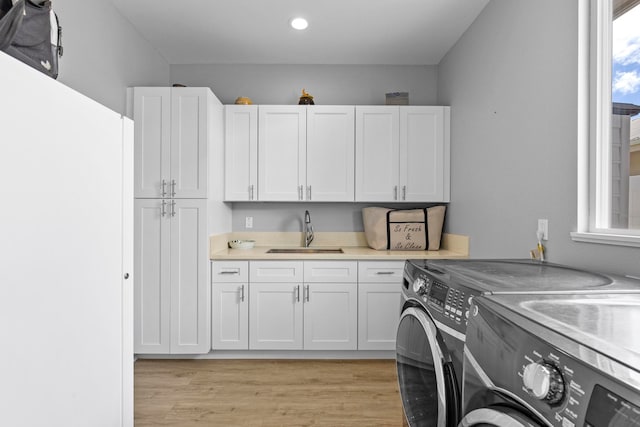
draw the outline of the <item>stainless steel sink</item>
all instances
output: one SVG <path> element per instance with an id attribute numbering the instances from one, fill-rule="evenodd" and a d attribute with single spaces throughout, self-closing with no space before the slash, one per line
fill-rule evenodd
<path id="1" fill-rule="evenodd" d="M 311 248 L 273 248 L 275 249 L 270 249 L 265 253 L 280 254 L 337 254 L 344 253 L 341 248 L 333 249 Z"/>

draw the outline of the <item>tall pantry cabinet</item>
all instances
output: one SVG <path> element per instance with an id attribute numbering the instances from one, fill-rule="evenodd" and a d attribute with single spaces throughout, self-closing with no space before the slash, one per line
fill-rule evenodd
<path id="1" fill-rule="evenodd" d="M 214 226 L 224 224 L 227 219 L 219 217 L 224 208 L 220 208 L 222 193 L 215 190 L 222 180 L 211 179 L 215 171 L 220 169 L 223 156 L 222 104 L 208 88 L 184 88 L 137 87 L 129 90 L 129 98 L 135 124 L 135 209 L 134 226 L 135 238 L 134 257 L 136 272 L 134 303 L 134 351 L 140 354 L 187 354 L 206 353 L 210 350 L 210 323 L 211 316 L 209 278 L 208 237 Z"/>

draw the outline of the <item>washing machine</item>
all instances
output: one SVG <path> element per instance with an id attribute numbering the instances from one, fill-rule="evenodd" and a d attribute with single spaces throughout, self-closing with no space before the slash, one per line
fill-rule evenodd
<path id="1" fill-rule="evenodd" d="M 471 304 L 474 298 L 482 295 L 515 294 L 546 294 L 640 292 L 640 281 L 591 272 L 560 265 L 529 260 L 408 260 L 405 265 L 402 287 L 402 306 L 396 340 L 396 361 L 399 386 L 406 420 L 411 427 L 456 427 L 461 420 L 461 403 L 463 352 Z"/>
<path id="2" fill-rule="evenodd" d="M 636 331 L 640 320 L 640 294 L 618 294 L 533 295 L 495 295 L 476 297 L 472 304 L 464 351 L 463 414 L 459 427 L 525 427 L 536 426 L 559 427 L 640 427 L 640 334 Z"/>

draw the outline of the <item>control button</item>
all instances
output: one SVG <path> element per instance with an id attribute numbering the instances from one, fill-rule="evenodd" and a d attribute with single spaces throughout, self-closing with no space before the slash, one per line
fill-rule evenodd
<path id="1" fill-rule="evenodd" d="M 420 296 L 426 294 L 426 283 L 424 279 L 422 278 L 416 278 L 414 281 L 412 286 L 413 292 Z"/>
<path id="2" fill-rule="evenodd" d="M 575 423 L 565 417 L 563 417 L 562 423 L 562 427 L 575 427 Z"/>
<path id="3" fill-rule="evenodd" d="M 545 361 L 529 363 L 525 368 L 523 374 L 523 383 L 528 393 L 540 400 L 545 401 L 550 404 L 554 404 L 559 402 L 564 398 L 565 386 L 564 381 L 560 372 L 555 366 L 546 362 Z"/>
<path id="4" fill-rule="evenodd" d="M 462 314 L 462 311 L 460 310 L 456 310 L 456 314 L 459 316 L 463 315 Z"/>
<path id="5" fill-rule="evenodd" d="M 466 310 L 464 316 L 465 314 L 465 318 L 468 319 L 470 315 L 470 314 L 469 310 Z"/>
<path id="6" fill-rule="evenodd" d="M 451 308 L 452 307 L 448 304 L 445 304 L 445 310 L 450 310 Z"/>
<path id="7" fill-rule="evenodd" d="M 458 323 L 459 321 L 460 323 L 461 319 L 460 317 L 456 317 L 455 319 Z"/>

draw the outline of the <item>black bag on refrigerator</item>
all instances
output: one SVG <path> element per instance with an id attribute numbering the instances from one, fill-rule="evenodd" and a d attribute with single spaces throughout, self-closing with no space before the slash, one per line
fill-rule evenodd
<path id="1" fill-rule="evenodd" d="M 62 56 L 61 35 L 62 31 L 57 18 L 51 7 L 51 1 L 11 0 L 0 0 L 0 49 L 10 55 L 55 79 L 58 75 L 58 58 Z"/>

